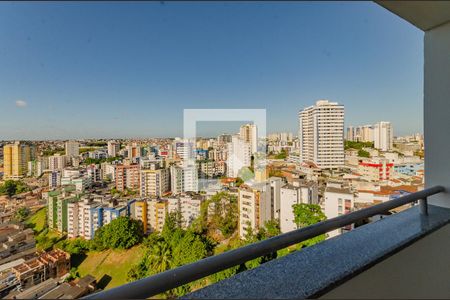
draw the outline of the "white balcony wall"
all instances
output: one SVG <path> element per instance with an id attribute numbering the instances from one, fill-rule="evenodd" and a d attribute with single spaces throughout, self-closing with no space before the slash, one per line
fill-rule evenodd
<path id="1" fill-rule="evenodd" d="M 450 23 L 446 23 L 425 32 L 424 47 L 424 124 L 425 150 L 425 184 L 427 188 L 436 185 L 442 185 L 450 192 Z M 429 199 L 431 203 L 439 206 L 450 207 L 450 199 L 448 193 L 442 193 Z"/>

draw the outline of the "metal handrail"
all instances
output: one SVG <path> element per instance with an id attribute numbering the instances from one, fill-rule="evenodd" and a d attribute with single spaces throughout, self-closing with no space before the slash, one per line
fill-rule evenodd
<path id="1" fill-rule="evenodd" d="M 115 298 L 138 299 L 147 298 L 229 268 L 268 254 L 339 228 L 349 225 L 361 220 L 419 200 L 420 209 L 420 213 L 424 215 L 428 215 L 427 204 L 427 197 L 446 191 L 443 186 L 435 186 L 430 188 L 379 204 L 327 220 L 255 243 L 217 255 L 205 258 L 193 263 L 189 264 L 129 283 L 111 289 L 86 296 L 84 299 L 108 299 Z"/>

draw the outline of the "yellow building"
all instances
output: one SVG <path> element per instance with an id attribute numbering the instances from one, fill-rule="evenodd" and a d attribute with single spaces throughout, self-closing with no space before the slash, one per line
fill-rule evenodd
<path id="1" fill-rule="evenodd" d="M 28 162 L 34 159 L 34 147 L 18 142 L 13 143 L 15 144 L 9 144 L 4 146 L 3 150 L 4 164 L 4 179 L 19 179 L 23 177 L 27 172 L 27 166 Z"/>
<path id="2" fill-rule="evenodd" d="M 144 233 L 149 233 L 157 231 L 157 232 L 161 232 L 164 225 L 165 219 L 167 212 L 167 201 L 163 201 L 154 199 L 148 199 L 146 200 L 137 201 L 135 205 L 135 218 L 143 223 L 143 227 Z"/>
<path id="3" fill-rule="evenodd" d="M 153 170 L 149 169 L 147 170 L 141 170 L 141 175 L 140 182 L 141 186 L 140 189 L 140 193 L 141 197 L 161 197 L 165 194 L 170 191 L 170 174 L 169 169 L 161 169 Z"/>

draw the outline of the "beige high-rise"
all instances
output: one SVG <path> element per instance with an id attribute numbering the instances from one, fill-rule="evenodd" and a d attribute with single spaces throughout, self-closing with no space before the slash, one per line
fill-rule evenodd
<path id="1" fill-rule="evenodd" d="M 4 179 L 19 179 L 26 175 L 27 171 L 27 165 L 29 161 L 33 160 L 34 156 L 34 147 L 30 147 L 29 145 L 19 142 L 15 142 L 14 144 L 9 144 L 4 146 Z"/>

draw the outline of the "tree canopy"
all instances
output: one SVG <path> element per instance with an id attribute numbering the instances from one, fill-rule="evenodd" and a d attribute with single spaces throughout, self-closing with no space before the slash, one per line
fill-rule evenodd
<path id="1" fill-rule="evenodd" d="M 143 235 L 142 223 L 133 219 L 123 216 L 121 216 L 113 220 L 108 224 L 101 227 L 95 232 L 94 238 L 92 242 L 95 249 L 100 250 L 111 248 L 114 249 L 127 249 L 133 246 L 142 241 Z"/>
<path id="2" fill-rule="evenodd" d="M 358 156 L 360 157 L 364 157 L 368 158 L 370 157 L 370 153 L 364 150 L 360 149 L 358 152 Z"/>
<path id="3" fill-rule="evenodd" d="M 0 186 L 0 195 L 6 195 L 9 197 L 11 197 L 17 194 L 19 194 L 30 190 L 28 186 L 23 182 L 21 181 L 11 180 L 7 180 L 1 185 Z"/>
<path id="4" fill-rule="evenodd" d="M 294 204 L 293 206 L 294 218 L 294 222 L 297 224 L 298 228 L 306 227 L 317 223 L 326 220 L 326 216 L 322 211 L 320 205 L 310 204 L 306 204 L 302 203 L 300 204 Z M 324 240 L 326 235 L 321 235 L 303 242 L 299 244 L 300 249 L 301 248 L 306 246 L 310 246 Z"/>

